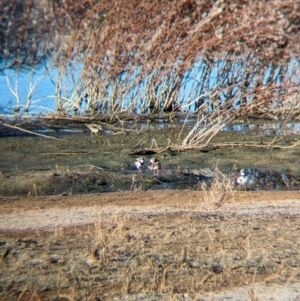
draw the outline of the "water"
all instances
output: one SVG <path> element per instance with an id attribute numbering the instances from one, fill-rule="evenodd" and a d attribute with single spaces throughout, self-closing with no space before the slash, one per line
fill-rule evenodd
<path id="1" fill-rule="evenodd" d="M 115 127 L 122 126 L 126 129 L 143 129 L 148 131 L 138 135 L 120 135 L 114 143 L 114 131 L 107 128 L 98 137 L 91 137 L 89 131 L 85 125 L 81 123 L 46 124 L 40 123 L 30 130 L 36 133 L 61 138 L 60 142 L 48 141 L 44 140 L 38 148 L 37 143 L 39 138 L 17 130 L 7 129 L 0 124 L 2 159 L 0 163 L 0 172 L 13 188 L 15 181 L 12 177 L 20 177 L 25 174 L 24 181 L 31 187 L 32 183 L 27 183 L 27 179 L 32 176 L 33 171 L 46 170 L 51 174 L 60 167 L 66 172 L 71 168 L 75 169 L 79 166 L 86 166 L 88 173 L 90 166 L 101 167 L 100 162 L 106 162 L 110 174 L 104 174 L 103 178 L 107 177 L 109 186 L 102 188 L 107 190 L 130 189 L 132 185 L 131 178 L 136 172 L 123 166 L 134 160 L 123 152 L 136 145 L 151 148 L 150 144 L 154 141 L 159 147 L 166 146 L 166 140 L 178 141 L 178 135 L 185 124 L 188 128 L 194 126 L 198 119 L 191 117 L 187 117 L 183 114 L 178 114 L 173 120 L 163 117 L 155 120 L 136 123 L 136 121 L 125 121 Z M 211 182 L 214 178 L 207 179 L 196 174 L 192 170 L 214 165 L 218 162 L 226 176 L 231 177 L 233 181 L 239 175 L 224 167 L 231 165 L 235 165 L 246 170 L 248 176 L 252 178 L 251 185 L 236 186 L 242 189 L 300 189 L 299 180 L 296 176 L 295 166 L 299 163 L 297 150 L 286 150 L 282 153 L 268 150 L 253 152 L 233 148 L 229 149 L 211 151 L 206 154 L 200 152 L 191 154 L 158 154 L 164 166 L 164 173 L 155 179 L 147 172 L 143 174 L 142 184 L 144 189 L 175 189 L 193 188 L 198 189 L 201 181 Z M 56 69 L 48 73 L 42 67 L 31 76 L 30 72 L 20 73 L 18 77 L 10 70 L 0 76 L 0 89 L 2 97 L 0 104 L 0 114 L 12 114 L 19 98 L 22 112 L 30 96 L 30 115 L 37 116 L 46 112 L 52 112 L 56 109 L 55 94 Z M 244 123 L 227 125 L 223 127 L 221 135 L 233 133 L 235 141 L 239 141 L 240 133 L 260 137 L 281 135 L 296 138 L 300 133 L 300 122 L 288 122 L 284 124 L 279 122 Z M 79 181 L 78 191 L 93 189 L 101 191 L 102 187 L 95 186 L 93 181 L 103 175 L 97 174 L 80 174 L 80 169 L 75 178 Z M 72 86 L 66 85 L 65 95 L 71 95 Z M 65 178 L 66 182 L 75 180 L 70 172 Z M 178 166 L 185 166 L 187 171 L 179 173 Z M 70 149 L 73 141 L 77 141 L 73 149 Z M 42 153 L 35 152 L 44 148 Z M 52 181 L 54 177 L 50 177 L 47 181 Z M 26 187 L 24 191 L 28 192 L 30 188 Z M 118 178 L 125 176 L 124 181 Z M 72 190 L 74 185 L 67 188 Z M 63 154 L 68 149 L 69 153 Z M 258 163 L 262 165 L 257 168 Z M 293 143 L 294 139 L 288 142 Z"/>
<path id="2" fill-rule="evenodd" d="M 17 111 L 24 114 L 37 115 L 55 111 L 59 108 L 70 114 L 74 114 L 73 108 L 77 107 L 79 113 L 84 113 L 87 108 L 87 104 L 84 100 L 88 100 L 89 88 L 94 89 L 81 80 L 82 64 L 74 62 L 67 65 L 62 76 L 59 74 L 63 71 L 53 67 L 40 67 L 33 70 L 23 71 L 18 73 L 14 70 L 5 70 L 0 76 L 0 89 L 2 97 L 0 104 L 0 114 L 12 114 Z M 232 100 L 228 95 L 228 83 L 219 81 L 221 72 L 227 72 L 222 69 L 226 61 L 215 62 L 207 79 L 203 73 L 205 63 L 200 59 L 185 73 L 181 79 L 175 106 L 183 112 L 196 113 L 200 108 L 208 113 L 213 111 L 220 105 Z M 140 73 L 138 67 L 128 83 L 125 76 L 126 72 L 118 79 L 116 104 L 119 110 L 125 111 L 131 106 L 134 113 L 150 112 L 149 93 L 145 86 L 152 79 L 152 72 L 137 84 L 135 82 Z M 178 77 L 170 71 L 169 77 L 162 80 L 160 84 L 156 85 L 154 94 L 155 104 L 159 106 L 160 114 L 166 102 L 166 98 L 173 88 L 174 81 Z M 111 112 L 112 108 L 111 102 L 113 93 L 116 88 L 112 82 L 104 76 L 105 80 L 101 92 L 97 93 L 99 99 L 91 99 L 99 106 L 99 110 Z M 275 110 L 282 104 L 277 103 L 278 98 L 275 92 L 272 102 Z M 291 107 L 298 108 L 297 94 L 291 102 Z M 232 104 L 237 110 L 240 106 L 240 99 L 236 98 Z M 241 83 L 237 82 L 232 92 L 239 92 L 243 79 Z M 237 62 L 234 68 L 242 69 L 243 65 Z M 24 111 L 30 98 L 29 111 Z M 55 87 L 58 82 L 60 85 L 59 94 Z M 247 96 L 247 102 L 251 104 L 252 97 Z M 57 105 L 58 95 L 61 100 L 61 104 Z M 45 64 L 52 65 L 47 60 Z M 152 70 L 154 74 L 160 71 Z"/>
<path id="3" fill-rule="evenodd" d="M 30 72 L 21 72 L 17 75 L 13 70 L 5 70 L 5 74 L 0 74 L 0 90 L 1 94 L 0 111 L 1 114 L 11 114 L 14 112 L 14 108 L 18 103 L 18 97 L 20 101 L 20 111 L 22 112 L 28 101 L 28 97 L 31 97 L 30 101 L 31 103 L 29 109 L 31 115 L 37 115 L 43 113 L 49 113 L 55 111 L 55 86 L 53 82 L 55 79 L 55 70 L 53 70 L 48 74 L 45 69 L 39 69 L 33 74 Z"/>
<path id="4" fill-rule="evenodd" d="M 283 125 L 283 123 L 275 122 L 269 122 L 271 123 L 260 124 L 256 124 L 252 123 L 242 124 L 226 125 L 223 129 L 223 131 L 228 132 L 248 133 L 254 135 L 261 134 L 269 136 L 278 135 L 299 135 L 300 133 L 300 122 L 289 122 Z"/>

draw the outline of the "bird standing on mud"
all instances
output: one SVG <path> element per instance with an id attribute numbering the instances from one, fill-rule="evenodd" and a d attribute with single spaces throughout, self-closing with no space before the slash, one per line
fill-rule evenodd
<path id="1" fill-rule="evenodd" d="M 241 185 L 248 185 L 248 184 L 252 185 L 254 183 L 253 179 L 251 179 L 247 174 L 246 176 L 246 172 L 245 169 L 241 169 L 238 177 L 236 180 L 236 184 Z"/>
<path id="2" fill-rule="evenodd" d="M 94 124 L 85 124 L 89 129 L 91 132 L 91 136 L 92 136 L 94 132 L 95 135 L 99 135 L 97 134 L 101 131 L 103 131 L 103 129 L 100 125 Z"/>
<path id="3" fill-rule="evenodd" d="M 157 158 L 154 158 L 150 159 L 150 165 L 147 167 L 151 170 L 153 170 L 153 175 L 156 175 L 154 174 L 158 175 L 159 171 L 161 168 L 161 163 Z"/>
<path id="4" fill-rule="evenodd" d="M 137 158 L 135 161 L 135 165 L 138 170 L 141 171 L 142 171 L 142 167 L 144 163 L 144 157 L 140 157 L 142 158 Z"/>

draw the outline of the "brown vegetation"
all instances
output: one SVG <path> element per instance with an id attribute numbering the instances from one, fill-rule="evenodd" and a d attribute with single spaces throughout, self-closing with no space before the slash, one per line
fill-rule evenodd
<path id="1" fill-rule="evenodd" d="M 32 0 L 16 1 L 2 1 L 0 8 L 1 16 L 0 49 L 4 64 L 1 68 L 18 68 L 22 66 L 32 66 L 51 53 L 51 65 L 46 68 L 57 67 L 56 96 L 58 110 L 67 112 L 71 110 L 77 112 L 84 103 L 86 111 L 96 113 L 147 112 L 156 113 L 190 109 L 197 112 L 209 112 L 215 108 L 226 112 L 230 107 L 243 108 L 241 114 L 256 114 L 276 118 L 280 115 L 286 117 L 287 111 L 296 110 L 299 115 L 298 84 L 295 80 L 298 69 L 292 60 L 299 56 L 298 40 L 299 32 L 299 4 L 294 1 L 198 1 L 192 0 L 170 1 L 111 1 L 107 0 L 63 1 L 48 0 L 37 4 Z M 189 95 L 180 95 L 187 85 L 191 85 Z M 72 87 L 71 92 L 65 90 L 66 78 Z"/>
<path id="2" fill-rule="evenodd" d="M 137 154 L 141 151 L 150 154 L 171 150 L 170 156 L 177 151 L 192 149 L 208 150 L 222 146 L 250 146 L 262 148 L 291 148 L 299 145 L 298 140 L 278 140 L 279 135 L 250 144 L 245 142 L 213 143 L 216 134 L 227 124 L 240 117 L 284 119 L 283 130 L 287 120 L 299 119 L 300 108 L 299 93 L 299 5 L 298 1 L 202 0 L 156 0 L 152 1 L 124 0 L 43 0 L 5 0 L 0 2 L 0 71 L 8 77 L 7 70 L 15 71 L 14 87 L 9 86 L 16 99 L 15 112 L 22 111 L 18 88 L 18 76 L 23 69 L 29 69 L 31 78 L 24 113 L 31 105 L 33 75 L 40 66 L 45 65 L 45 73 L 56 72 L 54 97 L 61 115 L 52 115 L 50 119 L 61 118 L 63 122 L 75 119 L 83 124 L 88 122 L 85 116 L 73 116 L 84 111 L 92 115 L 87 118 L 98 128 L 121 134 L 144 133 L 134 125 L 125 127 L 121 117 L 139 113 L 149 120 L 156 114 L 165 113 L 171 121 L 178 111 L 196 115 L 197 121 L 188 131 L 183 127 L 176 144 L 162 136 L 158 146 L 151 133 L 151 148 L 144 149 L 147 134 L 138 142 L 130 154 Z M 125 300 L 137 299 L 178 300 L 213 300 L 212 292 L 249 286 L 248 300 L 259 300 L 255 291 L 258 284 L 290 286 L 299 286 L 299 213 L 298 191 L 280 192 L 242 192 L 234 190 L 234 178 L 227 177 L 215 168 L 213 181 L 208 185 L 198 182 L 198 191 L 140 191 L 137 174 L 128 174 L 124 179 L 132 191 L 113 194 L 72 195 L 72 190 L 59 196 L 42 196 L 42 188 L 34 182 L 27 198 L 1 198 L 0 263 L 0 297 L 16 300 Z M 56 181 L 73 187 L 79 182 L 84 184 L 107 185 L 109 173 L 88 162 L 78 163 L 71 173 L 65 157 L 92 152 L 95 164 L 99 164 L 99 152 L 108 160 L 108 154 L 115 154 L 108 138 L 106 142 L 100 136 L 89 137 L 91 144 L 80 143 L 75 151 L 67 151 L 75 139 L 54 141 L 61 144 L 30 144 L 30 157 L 24 150 L 24 144 L 12 142 L 3 149 L 11 156 L 10 160 L 3 156 L 2 164 L 6 167 L 16 160 L 32 159 L 36 149 L 43 146 L 44 156 L 63 163 L 68 172 L 59 172 L 57 162 L 55 172 L 48 173 L 47 186 Z M 122 140 L 118 138 L 116 154 L 129 163 Z M 15 124 L 1 121 L 1 126 L 33 133 Z M 21 180 L 1 171 L 0 175 L 15 185 L 15 179 L 21 184 Z M 273 154 L 281 164 L 289 154 Z M 94 174 L 76 171 L 80 169 L 98 169 Z M 50 168 L 42 166 L 40 157 L 35 157 L 37 168 Z M 105 142 L 111 149 L 103 152 Z M 113 126 L 103 121 L 117 121 Z M 38 173 L 26 183 L 40 177 Z M 293 299 L 297 298 L 297 291 L 293 289 Z M 30 176 L 23 174 L 24 183 Z M 65 113 L 74 113 L 70 118 Z"/>
<path id="3" fill-rule="evenodd" d="M 4 300 L 79 300 L 180 300 L 265 300 L 268 287 L 273 288 L 267 299 L 280 300 L 298 300 L 300 275 L 299 270 L 299 202 L 294 201 L 300 192 L 237 192 L 229 203 L 224 203 L 221 209 L 216 209 L 214 204 L 219 202 L 219 194 L 214 189 L 210 192 L 190 191 L 169 191 L 127 192 L 74 196 L 49 196 L 30 198 L 3 198 L 1 202 L 0 257 L 1 276 L 0 283 L 0 297 Z M 281 289 L 285 290 L 285 295 L 277 295 Z M 224 294 L 222 298 L 217 298 L 218 293 Z"/>
<path id="4" fill-rule="evenodd" d="M 45 62 L 45 72 L 56 71 L 54 98 L 59 112 L 80 114 L 84 111 L 98 118 L 108 115 L 110 120 L 118 120 L 124 115 L 186 112 L 198 115 L 198 119 L 195 125 L 174 149 L 207 148 L 214 135 L 225 125 L 237 118 L 243 116 L 273 119 L 299 119 L 300 110 L 299 89 L 299 69 L 297 63 L 299 52 L 298 41 L 299 29 L 299 4 L 293 1 L 275 1 L 271 2 L 251 1 L 198 1 L 192 0 L 170 1 L 123 1 L 97 0 L 75 1 L 50 0 L 37 3 L 32 0 L 20 1 L 2 1 L 0 8 L 0 41 L 1 69 L 4 73 L 7 68 L 15 70 L 15 86 L 10 88 L 16 99 L 15 111 L 21 111 L 20 97 L 18 93 L 18 74 L 23 67 L 30 68 L 32 77 L 39 63 Z M 31 101 L 33 86 L 31 77 L 30 86 L 24 111 L 28 111 Z"/>

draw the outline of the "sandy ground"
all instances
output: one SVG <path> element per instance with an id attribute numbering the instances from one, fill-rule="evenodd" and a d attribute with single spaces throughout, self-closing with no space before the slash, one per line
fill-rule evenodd
<path id="1" fill-rule="evenodd" d="M 213 195 L 191 190 L 166 190 L 162 191 L 139 191 L 67 196 L 13 197 L 0 199 L 0 249 L 2 256 L 0 278 L 0 300 L 172 300 L 300 300 L 300 191 L 273 192 L 243 191 L 235 192 L 221 207 L 217 206 Z"/>
<path id="2" fill-rule="evenodd" d="M 101 220 L 112 215 L 119 215 L 128 214 L 132 215 L 147 214 L 153 214 L 158 215 L 186 211 L 203 212 L 213 214 L 228 214 L 247 215 L 252 214 L 257 215 L 281 213 L 296 215 L 300 214 L 300 191 L 291 191 L 265 192 L 261 191 L 253 192 L 236 192 L 235 196 L 235 200 L 224 204 L 221 209 L 217 209 L 214 202 L 201 202 L 201 192 L 187 190 L 183 191 L 177 190 L 169 190 L 167 191 L 146 191 L 124 192 L 100 194 L 92 194 L 68 196 L 19 197 L 13 198 L 2 198 L 0 204 L 1 218 L 0 231 L 11 231 L 36 230 L 38 229 L 49 230 L 59 227 L 64 227 L 77 226 L 96 223 L 101 217 Z"/>

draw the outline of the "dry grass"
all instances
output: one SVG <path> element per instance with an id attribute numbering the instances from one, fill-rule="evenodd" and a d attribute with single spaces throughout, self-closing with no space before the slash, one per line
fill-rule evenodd
<path id="1" fill-rule="evenodd" d="M 216 166 L 213 173 L 213 179 L 211 183 L 203 182 L 199 182 L 199 189 L 203 191 L 200 198 L 200 202 L 205 203 L 212 203 L 218 208 L 222 207 L 226 203 L 235 201 L 235 192 L 236 194 L 235 185 L 235 178 L 224 174 L 220 172 Z"/>
<path id="2" fill-rule="evenodd" d="M 49 300 L 50 296 L 56 300 L 130 300 L 138 298 L 164 300 L 221 300 L 224 296 L 240 294 L 242 289 L 246 300 L 264 300 L 260 285 L 275 285 L 281 289 L 288 289 L 293 297 L 298 293 L 292 289 L 299 283 L 298 251 L 299 247 L 296 228 L 300 226 L 299 218 L 261 214 L 252 215 L 218 209 L 214 209 L 216 204 L 225 206 L 225 202 L 234 197 L 234 192 L 230 183 L 222 178 L 212 182 L 211 187 L 199 192 L 199 203 L 202 209 L 197 209 L 197 204 L 188 204 L 188 200 L 183 200 L 176 212 L 166 213 L 159 211 L 140 214 L 124 213 L 121 205 L 113 215 L 98 211 L 98 222 L 81 227 L 57 228 L 52 232 L 39 232 L 23 235 L 18 239 L 2 236 L 1 241 L 5 240 L 11 251 L 1 248 L 2 256 L 1 268 L 3 272 L 1 286 L 5 288 L 0 295 L 15 300 Z"/>
<path id="3" fill-rule="evenodd" d="M 272 4 L 259 1 L 231 2 L 216 3 L 212 1 L 160 1 L 137 3 L 133 0 L 114 6 L 111 1 L 86 0 L 84 4 L 70 1 L 59 1 L 49 0 L 37 5 L 34 1 L 6 0 L 0 4 L 0 13 L 7 17 L 0 19 L 0 54 L 3 58 L 0 70 L 6 73 L 10 89 L 15 98 L 14 112 L 26 112 L 35 101 L 33 95 L 35 84 L 33 77 L 41 63 L 47 64 L 44 70 L 45 74 L 56 73 L 55 90 L 53 97 L 59 114 L 70 113 L 78 114 L 85 112 L 93 115 L 108 114 L 112 119 L 116 115 L 124 114 L 147 113 L 151 114 L 184 111 L 188 110 L 200 115 L 219 110 L 224 105 L 228 109 L 246 107 L 244 113 L 272 118 L 286 118 L 286 112 L 293 111 L 299 116 L 299 86 L 297 82 L 299 71 L 296 59 L 299 52 L 298 41 L 297 6 L 292 0 L 286 3 L 277 1 L 275 11 Z M 29 69 L 30 81 L 25 104 L 21 104 L 18 86 L 22 69 Z M 13 70 L 14 76 L 9 77 L 7 70 Z"/>

